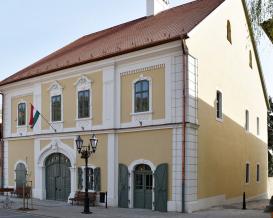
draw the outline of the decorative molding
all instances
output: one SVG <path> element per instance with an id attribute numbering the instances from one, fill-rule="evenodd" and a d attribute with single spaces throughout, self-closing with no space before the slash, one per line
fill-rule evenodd
<path id="1" fill-rule="evenodd" d="M 160 65 L 156 65 L 148 67 L 141 68 L 133 70 L 127 71 L 128 72 L 123 72 L 122 71 L 121 76 L 124 76 L 137 73 L 147 71 L 154 70 L 162 68 L 165 68 L 165 64 L 158 64 Z"/>
<path id="2" fill-rule="evenodd" d="M 74 86 L 76 86 L 76 118 L 75 116 L 76 124 L 76 129 L 79 130 L 91 130 L 92 124 L 92 90 L 91 83 L 92 85 L 92 80 L 88 79 L 87 76 L 83 75 L 81 75 L 79 79 L 74 83 Z M 90 110 L 89 113 L 90 116 L 87 118 L 78 118 L 78 92 L 82 91 L 86 91 L 84 90 L 89 90 L 89 103 L 90 101 L 89 110 Z"/>
<path id="3" fill-rule="evenodd" d="M 63 88 L 59 83 L 58 81 L 54 81 L 48 89 L 49 92 L 52 93 L 57 92 L 61 92 L 62 93 Z M 54 95 L 56 95 L 55 93 Z"/>

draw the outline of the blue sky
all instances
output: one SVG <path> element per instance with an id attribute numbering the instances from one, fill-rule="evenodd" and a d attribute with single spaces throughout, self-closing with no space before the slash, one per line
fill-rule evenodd
<path id="1" fill-rule="evenodd" d="M 146 0 L 77 0 L 48 0 L 44 1 L 34 0 L 7 0 L 0 3 L 0 80 L 1 80 L 38 60 L 43 57 L 84 35 L 94 32 L 134 19 L 145 16 L 146 12 Z M 273 96 L 273 46 L 265 36 L 259 48 L 269 93 Z M 182 4 L 186 0 L 170 0 L 172 6 L 176 6 Z"/>

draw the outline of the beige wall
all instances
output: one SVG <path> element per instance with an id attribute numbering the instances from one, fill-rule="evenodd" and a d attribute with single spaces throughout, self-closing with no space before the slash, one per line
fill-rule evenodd
<path id="1" fill-rule="evenodd" d="M 63 116 L 64 120 L 64 128 L 72 128 L 76 126 L 76 122 L 75 120 L 77 115 L 76 114 L 77 108 L 76 110 L 77 101 L 76 103 L 77 96 L 75 84 L 79 77 L 74 77 L 70 78 L 64 79 L 58 81 L 63 88 L 63 104 L 64 112 Z M 93 73 L 85 74 L 92 82 L 91 86 L 92 92 L 92 118 L 93 125 L 98 125 L 102 124 L 102 113 L 103 91 L 102 72 L 97 72 Z M 46 83 L 42 84 L 42 114 L 50 121 L 50 94 L 48 90 L 52 83 L 51 81 L 50 83 Z M 47 123 L 42 119 L 42 129 L 48 129 L 49 127 Z"/>
<path id="2" fill-rule="evenodd" d="M 228 0 L 214 12 L 190 34 L 187 43 L 190 54 L 197 58 L 199 66 L 198 85 L 199 105 L 198 110 L 198 119 L 200 126 L 198 132 L 198 199 L 225 194 L 227 198 L 238 197 L 246 190 L 247 197 L 258 195 L 266 192 L 267 174 L 267 127 L 266 122 L 267 110 L 257 66 L 254 55 L 253 56 L 253 70 L 249 66 L 249 49 L 254 54 L 248 31 L 243 9 L 241 1 L 235 0 Z M 217 89 L 221 91 L 223 95 L 223 109 L 224 117 L 223 122 L 216 121 L 216 93 Z M 251 179 L 250 184 L 245 185 L 245 167 L 246 161 L 250 161 L 251 173 Z M 248 133 L 244 130 L 245 120 L 245 110 L 248 109 L 250 114 L 250 132 Z M 230 44 L 226 37 L 226 30 L 227 20 L 230 20 L 232 32 L 232 44 Z M 261 183 L 255 183 L 257 161 L 261 164 Z M 256 135 L 256 120 L 258 116 L 260 119 L 260 136 Z"/>
<path id="3" fill-rule="evenodd" d="M 89 164 L 94 166 L 96 167 L 100 167 L 101 173 L 101 191 L 107 191 L 107 166 L 107 149 L 108 139 L 107 134 L 100 134 L 96 135 L 99 141 L 98 142 L 96 153 L 89 158 Z M 77 167 L 81 166 L 85 166 L 85 160 L 80 158 L 82 157 L 77 153 Z M 90 135 L 84 135 L 86 136 L 81 136 L 84 141 L 84 145 L 88 145 L 86 144 L 89 143 Z"/>
<path id="4" fill-rule="evenodd" d="M 30 175 L 29 180 L 32 181 L 33 187 L 34 189 L 35 185 L 35 181 L 34 177 L 35 173 L 34 166 L 34 141 L 32 140 L 17 140 L 15 141 L 9 141 L 9 148 L 8 153 L 9 151 L 8 162 L 9 168 L 8 175 L 9 183 L 8 181 L 9 186 L 14 186 L 15 184 L 15 171 L 14 173 L 15 168 L 14 168 L 17 161 L 22 161 L 26 162 L 27 159 L 28 169 L 28 173 L 30 173 Z"/>
<path id="5" fill-rule="evenodd" d="M 12 133 L 16 133 L 17 131 L 18 119 L 17 115 L 18 116 L 17 112 L 18 108 L 18 104 L 21 100 L 26 102 L 27 109 L 26 122 L 27 126 L 29 121 L 30 111 L 31 109 L 30 104 L 33 104 L 33 96 L 31 95 L 27 95 L 25 96 L 20 96 L 12 98 L 11 103 L 12 107 L 11 118 L 11 123 Z M 28 127 L 28 131 L 31 132 L 32 132 L 32 129 Z"/>
<path id="6" fill-rule="evenodd" d="M 124 133 L 118 134 L 118 152 L 119 162 L 128 166 L 135 160 L 143 159 L 151 161 L 153 164 L 158 165 L 164 163 L 168 163 L 168 199 L 171 200 L 172 194 L 172 160 L 172 129 L 164 129 L 166 130 L 142 131 L 143 132 Z"/>
<path id="7" fill-rule="evenodd" d="M 137 73 L 126 75 L 126 74 L 121 77 L 121 123 L 126 123 L 131 122 L 131 113 L 133 112 L 132 105 L 132 98 L 133 86 L 132 88 L 133 81 L 137 79 L 142 75 L 145 77 L 151 77 L 152 79 L 152 110 L 153 112 L 152 117 L 154 120 L 157 119 L 161 119 L 165 118 L 165 68 L 160 68 L 158 69 L 154 69 Z"/>

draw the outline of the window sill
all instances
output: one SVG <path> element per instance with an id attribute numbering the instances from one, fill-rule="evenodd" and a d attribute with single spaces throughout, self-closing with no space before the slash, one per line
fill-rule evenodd
<path id="1" fill-rule="evenodd" d="M 65 122 L 63 121 L 51 121 L 50 124 L 63 124 Z"/>
<path id="2" fill-rule="evenodd" d="M 77 118 L 74 120 L 79 121 L 88 121 L 92 120 L 92 117 L 88 117 L 86 118 Z"/>
<path id="3" fill-rule="evenodd" d="M 26 128 L 30 126 L 27 125 L 17 125 L 16 128 L 18 129 L 22 128 Z"/>
<path id="4" fill-rule="evenodd" d="M 133 116 L 142 115 L 151 114 L 154 112 L 152 111 L 147 111 L 143 112 L 133 112 L 129 115 Z"/>

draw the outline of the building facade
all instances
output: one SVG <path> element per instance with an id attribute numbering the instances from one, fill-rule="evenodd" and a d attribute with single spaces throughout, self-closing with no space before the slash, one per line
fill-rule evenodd
<path id="1" fill-rule="evenodd" d="M 248 19 L 244 1 L 232 0 L 199 0 L 168 10 L 167 1 L 148 1 L 146 17 L 81 38 L 75 42 L 1 82 L 0 89 L 4 96 L 4 187 L 19 187 L 25 179 L 31 184 L 34 198 L 66 201 L 78 191 L 84 190 L 85 179 L 88 179 L 88 189 L 92 192 L 108 192 L 108 205 L 129 208 L 144 208 L 162 211 L 178 211 L 185 210 L 189 212 L 215 205 L 238 201 L 245 191 L 248 199 L 264 197 L 267 191 L 267 96 L 255 46 L 248 24 Z M 97 151 L 89 161 L 88 178 L 84 177 L 84 161 L 76 151 L 75 138 L 80 134 L 86 145 L 94 132 L 99 140 Z M 40 117 L 32 129 L 28 123 L 31 115 L 31 105 L 40 113 Z"/>

